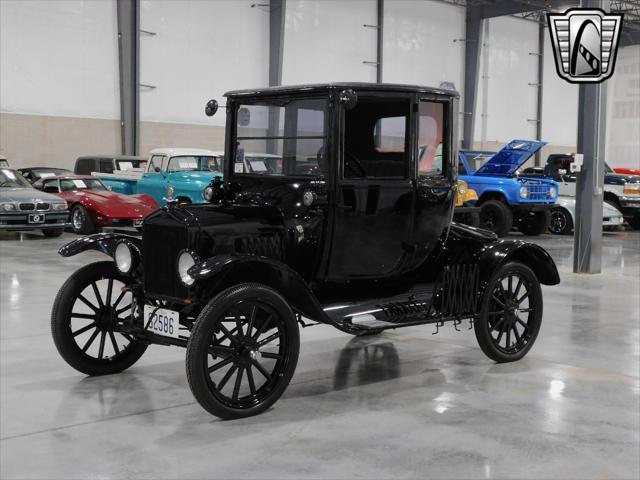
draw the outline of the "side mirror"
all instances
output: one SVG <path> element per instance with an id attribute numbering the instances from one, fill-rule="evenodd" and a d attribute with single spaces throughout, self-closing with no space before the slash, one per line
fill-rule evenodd
<path id="1" fill-rule="evenodd" d="M 339 102 L 343 105 L 346 110 L 350 110 L 354 108 L 357 103 L 357 94 L 351 89 L 347 89 L 340 92 L 339 97 Z"/>
<path id="2" fill-rule="evenodd" d="M 155 165 L 154 170 L 156 173 L 161 173 L 161 168 L 157 166 L 156 167 Z"/>
<path id="3" fill-rule="evenodd" d="M 218 108 L 218 102 L 214 99 L 212 99 L 207 102 L 205 109 L 205 114 L 210 117 L 212 117 L 217 112 Z"/>

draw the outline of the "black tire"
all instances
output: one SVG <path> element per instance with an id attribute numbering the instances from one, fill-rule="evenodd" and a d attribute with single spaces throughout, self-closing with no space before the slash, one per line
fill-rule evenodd
<path id="1" fill-rule="evenodd" d="M 189 385 L 194 396 L 204 409 L 222 419 L 233 419 L 246 417 L 262 413 L 280 398 L 290 381 L 296 368 L 300 344 L 298 327 L 295 316 L 289 305 L 279 293 L 265 285 L 246 283 L 229 288 L 220 293 L 207 304 L 198 317 L 187 345 L 186 369 Z M 231 387 L 230 379 L 236 373 L 232 393 L 225 393 L 225 387 Z M 277 347 L 277 352 L 260 350 Z M 272 343 L 279 338 L 278 346 Z M 243 384 L 244 373 L 247 381 Z M 246 395 L 241 396 L 241 388 Z"/>
<path id="2" fill-rule="evenodd" d="M 43 229 L 42 231 L 45 237 L 52 238 L 56 238 L 61 236 L 64 232 L 64 228 L 57 228 L 55 229 Z"/>
<path id="3" fill-rule="evenodd" d="M 77 204 L 72 208 L 70 218 L 73 232 L 77 234 L 84 235 L 93 234 L 96 230 L 96 228 L 92 218 L 84 206 Z"/>
<path id="4" fill-rule="evenodd" d="M 513 216 L 509 207 L 500 201 L 496 200 L 488 200 L 481 205 L 480 218 L 480 227 L 492 231 L 501 237 L 507 234 L 511 229 L 513 225 Z"/>
<path id="5" fill-rule="evenodd" d="M 530 215 L 520 221 L 517 228 L 525 235 L 532 236 L 538 236 L 546 231 L 550 222 L 550 215 L 548 211 L 543 211 L 537 212 L 534 215 Z"/>
<path id="6" fill-rule="evenodd" d="M 456 214 L 454 209 L 454 221 L 470 226 L 475 227 L 480 227 L 480 214 L 477 212 L 460 214 Z"/>
<path id="7" fill-rule="evenodd" d="M 627 219 L 628 222 L 631 227 L 636 230 L 640 230 L 640 214 L 636 214 L 635 216 Z"/>
<path id="8" fill-rule="evenodd" d="M 68 364 L 80 372 L 90 376 L 118 373 L 133 365 L 145 352 L 147 345 L 136 340 L 128 334 L 120 332 L 120 326 L 125 319 L 121 315 L 130 313 L 130 305 L 121 302 L 127 295 L 118 288 L 114 288 L 115 282 L 126 284 L 126 280 L 117 270 L 112 261 L 104 261 L 87 265 L 74 272 L 61 287 L 54 302 L 51 317 L 51 329 L 54 342 L 59 353 Z M 107 281 L 105 303 L 99 288 L 106 286 L 100 281 Z M 84 325 L 77 329 L 71 324 L 85 321 Z M 97 345 L 98 356 L 92 355 Z M 78 312 L 78 308 L 84 308 L 87 312 Z M 115 299 L 113 293 L 119 292 Z M 94 285 L 100 297 L 95 293 Z M 106 355 L 111 350 L 112 355 Z M 94 342 L 97 338 L 99 345 Z"/>
<path id="9" fill-rule="evenodd" d="M 555 207 L 550 210 L 550 220 L 548 228 L 550 233 L 558 235 L 570 235 L 574 229 L 574 225 L 572 217 L 569 211 L 562 207 Z"/>
<path id="10" fill-rule="evenodd" d="M 498 269 L 491 277 L 488 282 L 481 301 L 480 315 L 474 323 L 474 327 L 477 340 L 483 352 L 490 358 L 498 363 L 516 361 L 525 356 L 535 342 L 540 329 L 543 310 L 543 300 L 540 284 L 534 272 L 527 266 L 519 262 L 510 262 Z M 519 316 L 523 313 L 527 313 L 526 322 Z M 511 344 L 511 335 L 513 331 L 515 343 Z M 501 345 L 504 337 L 505 345 Z M 525 292 L 521 293 L 524 286 Z"/>

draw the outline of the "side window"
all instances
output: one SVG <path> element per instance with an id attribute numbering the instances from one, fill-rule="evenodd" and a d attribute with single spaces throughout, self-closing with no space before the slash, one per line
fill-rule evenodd
<path id="1" fill-rule="evenodd" d="M 343 171 L 344 178 L 409 178 L 411 156 L 409 151 L 408 126 L 411 102 L 406 98 L 392 98 L 370 97 L 363 96 L 358 98 L 358 102 L 354 108 L 345 112 L 344 154 Z"/>
<path id="2" fill-rule="evenodd" d="M 112 173 L 114 172 L 113 161 L 110 159 L 100 159 L 99 162 L 99 171 L 103 173 Z"/>
<path id="3" fill-rule="evenodd" d="M 49 193 L 59 193 L 58 182 L 57 180 L 48 180 L 50 181 L 43 182 L 43 191 Z"/>
<path id="4" fill-rule="evenodd" d="M 444 115 L 445 104 L 440 102 L 426 101 L 421 101 L 419 107 L 418 157 L 418 173 L 421 175 L 442 174 L 444 169 L 443 158 L 447 158 L 447 152 L 443 152 L 445 134 Z"/>
<path id="5" fill-rule="evenodd" d="M 149 166 L 148 171 L 151 172 L 155 171 L 156 167 L 163 171 L 165 170 L 166 163 L 166 159 L 167 158 L 162 155 L 155 155 L 151 157 Z"/>
<path id="6" fill-rule="evenodd" d="M 90 175 L 94 167 L 94 160 L 85 158 L 86 159 L 79 159 L 76 164 L 75 173 L 81 175 Z"/>

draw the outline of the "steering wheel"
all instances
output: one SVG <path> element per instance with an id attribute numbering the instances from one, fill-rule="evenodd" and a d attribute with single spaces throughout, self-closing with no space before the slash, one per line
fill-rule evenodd
<path id="1" fill-rule="evenodd" d="M 361 162 L 354 154 L 345 150 L 345 164 L 345 169 L 349 169 L 358 177 L 366 177 L 366 171 Z M 348 161 L 346 157 L 350 157 Z M 353 167 L 357 167 L 357 169 Z"/>

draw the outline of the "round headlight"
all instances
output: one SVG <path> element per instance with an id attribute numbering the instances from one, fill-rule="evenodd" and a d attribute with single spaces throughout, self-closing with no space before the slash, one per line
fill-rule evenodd
<path id="1" fill-rule="evenodd" d="M 520 188 L 519 194 L 521 198 L 527 198 L 529 194 L 529 192 L 528 188 L 523 186 L 523 187 Z"/>
<path id="2" fill-rule="evenodd" d="M 133 253 L 129 245 L 125 242 L 120 242 L 116 247 L 114 257 L 115 263 L 117 268 L 121 273 L 125 274 L 129 274 L 133 266 Z"/>
<path id="3" fill-rule="evenodd" d="M 557 195 L 557 191 L 555 187 L 551 187 L 548 192 L 549 197 L 555 197 Z"/>
<path id="4" fill-rule="evenodd" d="M 204 199 L 209 202 L 212 200 L 213 196 L 213 188 L 212 188 L 208 186 L 208 187 L 205 188 L 203 194 Z"/>
<path id="5" fill-rule="evenodd" d="M 188 287 L 192 286 L 195 282 L 195 278 L 191 277 L 188 273 L 189 269 L 196 264 L 196 259 L 194 255 L 189 251 L 184 251 L 179 254 L 177 265 L 177 272 L 180 280 L 184 285 Z"/>

